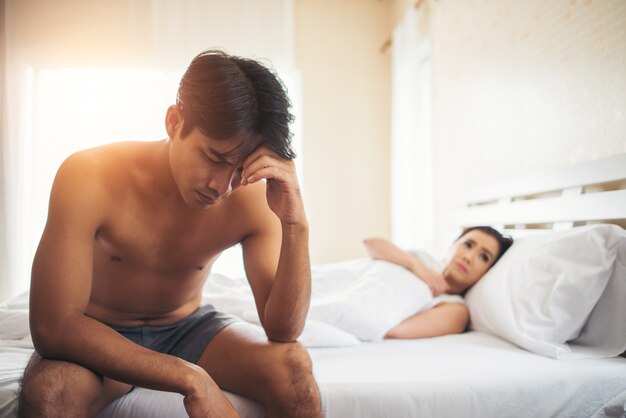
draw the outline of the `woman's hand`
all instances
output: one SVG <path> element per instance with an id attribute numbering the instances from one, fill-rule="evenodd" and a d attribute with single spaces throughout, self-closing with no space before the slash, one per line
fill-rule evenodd
<path id="1" fill-rule="evenodd" d="M 450 290 L 450 287 L 442 274 L 433 270 L 424 264 L 418 257 L 399 248 L 388 240 L 381 238 L 370 238 L 363 241 L 365 247 L 370 257 L 391 262 L 402 266 L 408 269 L 412 272 L 421 280 L 427 284 L 430 289 L 433 296 L 437 296 Z"/>
<path id="2" fill-rule="evenodd" d="M 447 292 L 451 289 L 449 285 L 442 274 L 431 270 L 422 273 L 422 275 L 418 275 L 419 278 L 427 284 L 430 289 L 434 297 Z"/>
<path id="3" fill-rule="evenodd" d="M 395 263 L 407 268 L 410 268 L 410 255 L 396 246 L 388 240 L 381 238 L 369 238 L 362 241 L 370 257 Z"/>

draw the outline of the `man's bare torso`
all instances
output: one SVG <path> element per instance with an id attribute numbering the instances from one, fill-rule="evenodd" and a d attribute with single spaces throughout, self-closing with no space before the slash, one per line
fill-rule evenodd
<path id="1" fill-rule="evenodd" d="M 202 286 L 214 261 L 223 250 L 241 241 L 246 234 L 246 227 L 240 201 L 246 193 L 256 193 L 250 189 L 240 189 L 221 202 L 205 210 L 186 207 L 179 197 L 162 187 L 162 179 L 169 177 L 169 166 L 163 164 L 166 148 L 164 142 L 146 143 L 120 143 L 84 152 L 97 153 L 98 165 L 97 172 L 104 175 L 103 200 L 105 217 L 94 238 L 92 291 L 86 314 L 107 324 L 115 326 L 168 325 L 191 314 L 199 306 Z"/>

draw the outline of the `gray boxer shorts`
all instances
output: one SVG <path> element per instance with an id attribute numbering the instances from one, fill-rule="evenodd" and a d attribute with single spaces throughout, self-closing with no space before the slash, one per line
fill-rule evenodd
<path id="1" fill-rule="evenodd" d="M 195 364 L 198 360 L 206 347 L 219 331 L 232 323 L 240 321 L 238 318 L 216 311 L 212 305 L 204 305 L 189 316 L 171 325 L 161 326 L 111 327 L 116 331 L 130 340 L 144 347 L 158 352 L 175 356 Z"/>

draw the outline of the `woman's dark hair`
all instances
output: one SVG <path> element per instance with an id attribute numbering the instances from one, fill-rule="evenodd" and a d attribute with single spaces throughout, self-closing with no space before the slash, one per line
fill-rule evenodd
<path id="1" fill-rule="evenodd" d="M 218 50 L 208 50 L 200 53 L 194 58 L 180 81 L 177 97 L 177 104 L 182 110 L 184 121 L 181 138 L 185 137 L 195 126 L 205 135 L 215 139 L 223 140 L 242 135 L 248 137 L 244 146 L 248 153 L 262 143 L 281 157 L 290 160 L 296 157 L 291 145 L 291 133 L 288 125 L 295 119 L 289 111 L 291 105 L 284 86 L 275 73 L 255 60 L 230 55 Z"/>
<path id="2" fill-rule="evenodd" d="M 462 233 L 457 239 L 457 240 L 461 238 L 469 232 L 473 230 L 478 230 L 495 238 L 499 245 L 499 249 L 498 253 L 493 262 L 491 266 L 495 265 L 502 255 L 510 248 L 513 243 L 513 239 L 510 235 L 505 235 L 493 228 L 488 226 L 472 226 L 464 229 Z"/>

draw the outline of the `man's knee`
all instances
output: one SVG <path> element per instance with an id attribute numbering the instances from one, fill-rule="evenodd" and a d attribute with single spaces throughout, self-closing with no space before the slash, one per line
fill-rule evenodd
<path id="1" fill-rule="evenodd" d="M 31 417 L 42 416 L 49 417 L 64 416 L 70 410 L 82 411 L 89 405 L 83 401 L 88 400 L 88 392 L 97 393 L 99 378 L 92 372 L 80 366 L 68 362 L 42 359 L 35 354 L 25 372 L 18 397 L 18 417 Z M 81 400 L 80 396 L 87 397 Z"/>
<path id="2" fill-rule="evenodd" d="M 289 343 L 281 346 L 278 350 L 275 363 L 272 367 L 273 375 L 270 386 L 273 403 L 279 404 L 284 408 L 293 409 L 317 407 L 319 403 L 319 393 L 312 372 L 312 363 L 309 355 L 305 348 L 299 343 Z"/>

